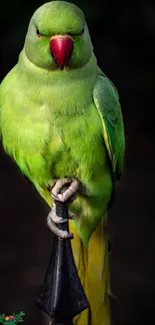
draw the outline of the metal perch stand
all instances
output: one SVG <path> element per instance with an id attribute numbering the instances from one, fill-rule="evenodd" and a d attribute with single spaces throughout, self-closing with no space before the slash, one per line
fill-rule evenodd
<path id="1" fill-rule="evenodd" d="M 41 288 L 37 301 L 38 306 L 48 315 L 50 316 L 52 321 L 52 325 L 73 325 L 73 319 L 77 314 L 90 307 L 78 275 L 72 251 L 70 239 L 63 239 L 56 237 L 55 240 L 55 246 L 49 264 L 42 287 Z M 56 205 L 56 209 L 57 215 L 65 219 L 68 219 L 68 202 L 62 203 L 55 201 Z M 65 223 L 60 224 L 60 229 L 69 231 L 68 221 Z"/>

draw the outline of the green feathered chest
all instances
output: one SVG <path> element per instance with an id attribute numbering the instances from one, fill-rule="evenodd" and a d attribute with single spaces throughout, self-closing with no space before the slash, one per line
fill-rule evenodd
<path id="1" fill-rule="evenodd" d="M 94 173 L 101 171 L 103 174 L 104 165 L 106 161 L 106 153 L 103 142 L 102 135 L 102 126 L 100 118 L 92 102 L 89 108 L 85 108 L 82 112 L 71 115 L 59 114 L 53 113 L 47 108 L 45 103 L 43 108 L 39 108 L 36 116 L 32 110 L 32 114 L 21 114 L 20 109 L 13 117 L 13 112 L 6 109 L 2 119 L 2 132 L 4 148 L 15 160 L 22 172 L 34 182 L 38 183 L 42 186 L 46 184 L 54 177 L 58 177 L 72 176 L 77 177 L 84 181 L 86 179 L 92 178 Z"/>
<path id="2" fill-rule="evenodd" d="M 104 168 L 107 164 L 107 155 L 102 135 L 102 124 L 101 119 L 93 102 L 93 88 L 94 78 L 90 83 L 89 78 L 85 78 L 68 83 L 67 79 L 58 85 L 56 83 L 44 82 L 41 85 L 31 78 L 31 80 L 18 78 L 18 72 L 16 66 L 7 77 L 3 87 L 1 108 L 1 128 L 4 148 L 14 159 L 23 173 L 30 178 L 33 182 L 44 186 L 54 177 L 63 177 L 68 176 L 77 177 L 84 181 L 93 178 L 94 174 L 103 173 Z"/>

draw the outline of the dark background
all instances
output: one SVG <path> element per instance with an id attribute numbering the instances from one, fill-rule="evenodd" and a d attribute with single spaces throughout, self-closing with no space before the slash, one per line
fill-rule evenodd
<path id="1" fill-rule="evenodd" d="M 107 0 L 99 1 L 82 0 L 75 2 L 84 10 L 90 30 L 96 55 L 100 66 L 118 88 L 124 119 L 127 145 L 126 154 L 125 172 L 117 193 L 116 199 L 109 216 L 109 232 L 112 246 L 111 263 L 112 286 L 114 292 L 118 299 L 112 302 L 112 316 L 114 325 L 151 324 L 155 323 L 154 305 L 155 283 L 155 268 L 154 264 L 155 252 L 155 215 L 154 211 L 155 153 L 154 109 L 155 75 L 155 52 L 154 48 L 155 34 L 155 2 L 150 0 L 140 1 L 111 1 Z M 46 225 L 47 208 L 31 185 L 27 183 L 1 148 L 0 153 L 0 214 L 1 218 L 0 231 L 0 313 L 5 312 L 9 314 L 23 310 L 26 314 L 25 318 L 25 324 L 36 324 L 41 325 L 46 322 L 44 316 L 35 305 L 35 300 L 44 276 L 51 252 L 52 242 L 52 236 Z M 0 76 L 1 80 L 17 62 L 18 54 L 22 48 L 29 20 L 34 10 L 45 2 L 34 0 L 27 3 L 26 1 L 15 0 L 2 2 L 0 13 L 1 28 L 0 33 L 1 56 L 0 61 Z"/>

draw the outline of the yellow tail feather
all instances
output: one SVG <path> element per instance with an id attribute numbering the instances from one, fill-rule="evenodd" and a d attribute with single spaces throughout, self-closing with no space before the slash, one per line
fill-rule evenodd
<path id="1" fill-rule="evenodd" d="M 71 241 L 75 260 L 79 275 L 86 294 L 90 305 L 90 312 L 88 309 L 84 311 L 78 315 L 74 318 L 74 325 L 110 325 L 109 301 L 108 298 L 109 275 L 108 266 L 108 245 L 107 222 L 107 214 L 102 220 L 98 226 L 94 231 L 89 242 L 88 247 L 84 247 L 84 246 L 73 225 L 70 220 L 70 232 L 74 232 L 74 239 Z"/>

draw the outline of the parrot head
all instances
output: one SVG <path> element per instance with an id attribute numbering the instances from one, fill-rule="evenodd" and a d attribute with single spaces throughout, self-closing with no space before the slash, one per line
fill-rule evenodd
<path id="1" fill-rule="evenodd" d="M 30 62 L 38 66 L 47 70 L 64 69 L 64 67 L 68 69 L 75 69 L 84 66 L 90 60 L 93 50 L 93 49 L 88 29 L 83 12 L 74 4 L 63 1 L 52 1 L 44 4 L 35 11 L 30 21 L 24 45 L 25 54 Z"/>

